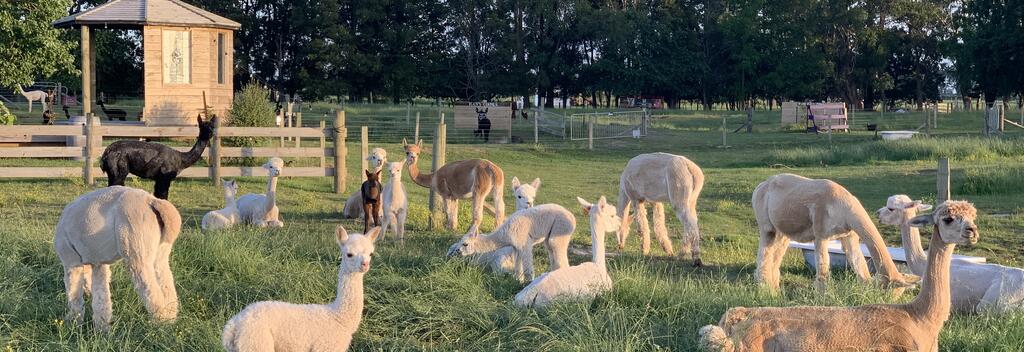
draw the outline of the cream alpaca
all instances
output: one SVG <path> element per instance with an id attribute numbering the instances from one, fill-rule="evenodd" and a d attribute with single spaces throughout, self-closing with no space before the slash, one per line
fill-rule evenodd
<path id="1" fill-rule="evenodd" d="M 479 159 L 471 159 L 452 162 L 439 167 L 434 174 L 420 174 L 418 167 L 418 156 L 421 151 L 422 140 L 412 146 L 403 139 L 403 147 L 406 153 L 410 176 L 415 184 L 434 190 L 443 200 L 448 221 L 447 225 L 448 229 L 453 230 L 458 226 L 458 199 L 473 198 L 473 204 L 472 212 L 473 220 L 468 233 L 479 233 L 479 228 L 482 221 L 484 202 L 488 194 L 493 192 L 492 197 L 494 204 L 496 226 L 500 226 L 505 220 L 505 206 L 503 197 L 504 175 L 502 169 L 489 160 Z"/>
<path id="2" fill-rule="evenodd" d="M 521 282 L 528 282 L 534 279 L 533 256 L 533 247 L 543 242 L 547 248 L 551 271 L 570 266 L 567 253 L 570 240 L 575 228 L 575 218 L 568 210 L 556 204 L 544 204 L 514 213 L 510 218 L 491 234 L 481 235 L 471 232 L 462 237 L 457 253 L 466 256 L 482 252 L 492 251 L 508 246 L 515 248 L 516 256 L 513 275 Z"/>
<path id="3" fill-rule="evenodd" d="M 359 187 L 345 202 L 342 212 L 343 218 L 363 218 L 363 210 L 362 191 Z M 366 159 L 368 162 L 368 167 L 371 172 L 381 171 L 387 162 L 387 154 L 385 150 L 381 148 L 373 148 Z M 382 207 L 380 216 L 383 218 L 383 209 Z"/>
<path id="4" fill-rule="evenodd" d="M 54 246 L 64 268 L 64 282 L 67 295 L 68 312 L 66 319 L 77 324 L 82 320 L 85 290 L 91 290 L 93 322 L 96 329 L 108 331 L 112 318 L 112 307 L 110 289 L 110 264 L 123 258 L 135 288 L 155 322 L 174 321 L 178 312 L 178 300 L 169 261 L 173 245 L 180 232 L 181 224 L 180 214 L 170 202 L 155 198 L 146 191 L 120 186 L 113 186 L 92 191 L 78 198 L 64 208 L 56 228 Z"/>
<path id="5" fill-rule="evenodd" d="M 991 311 L 999 313 L 1024 309 L 1024 269 L 985 263 L 975 263 L 952 259 L 950 276 L 952 309 L 959 312 L 970 313 Z M 900 227 L 903 245 L 908 265 L 915 274 L 922 275 L 926 272 L 925 254 L 919 236 L 919 229 L 910 225 L 910 220 L 914 218 L 918 211 L 927 211 L 932 206 L 911 200 L 907 195 L 895 195 L 888 198 L 887 206 L 878 210 L 878 216 L 881 223 Z"/>
<path id="6" fill-rule="evenodd" d="M 384 226 L 381 238 L 385 237 L 389 227 L 393 228 L 397 235 L 399 243 L 403 243 L 407 216 L 408 212 L 408 203 L 407 194 L 401 181 L 401 175 L 403 163 L 399 162 L 388 162 L 389 182 L 384 185 L 382 195 L 383 222 Z"/>
<path id="7" fill-rule="evenodd" d="M 279 216 L 279 209 L 276 203 L 276 191 L 278 179 L 283 169 L 284 165 L 283 160 L 277 157 L 272 157 L 262 167 L 268 171 L 268 182 L 266 194 L 246 194 L 237 199 L 237 205 L 240 217 L 243 222 L 261 227 L 283 227 L 284 225 Z"/>
<path id="8" fill-rule="evenodd" d="M 46 92 L 38 90 L 30 91 L 27 92 L 23 90 L 20 84 L 16 86 L 19 93 L 23 95 L 28 101 L 28 107 L 29 112 L 32 112 L 32 106 L 34 101 L 40 101 L 43 106 L 44 110 L 46 110 L 48 94 Z"/>
<path id="9" fill-rule="evenodd" d="M 643 254 L 648 254 L 650 249 L 650 233 L 645 202 L 654 202 L 653 214 L 656 235 L 666 253 L 673 254 L 672 244 L 666 228 L 663 202 L 668 202 L 672 205 L 677 217 L 683 225 L 680 255 L 685 256 L 692 255 L 694 267 L 702 265 L 700 257 L 700 234 L 697 220 L 696 203 L 702 188 L 704 180 L 703 172 L 696 164 L 684 157 L 666 153 L 652 153 L 638 155 L 629 161 L 620 177 L 620 187 L 618 208 L 621 221 L 617 236 L 619 249 L 624 248 L 629 232 L 631 220 L 629 216 L 630 207 L 635 205 L 637 209 L 636 215 L 642 240 L 641 249 Z"/>
<path id="10" fill-rule="evenodd" d="M 927 266 L 921 292 L 914 300 L 906 304 L 882 304 L 848 307 L 731 308 L 722 317 L 718 325 L 709 325 L 700 329 L 700 345 L 704 350 L 719 351 L 829 351 L 833 350 L 910 351 L 937 352 L 939 334 L 950 313 L 950 261 L 956 244 L 975 243 L 979 237 L 974 221 L 974 208 L 970 203 L 959 201 L 948 201 L 938 207 L 935 213 L 916 217 L 910 223 L 915 226 L 933 225 L 936 231 L 932 236 Z"/>
<path id="11" fill-rule="evenodd" d="M 512 184 L 512 189 L 515 196 L 516 206 L 516 211 L 518 211 L 529 208 L 533 206 L 538 191 L 541 184 L 540 178 L 535 178 L 530 184 L 523 184 L 517 177 L 513 177 Z"/>
<path id="12" fill-rule="evenodd" d="M 211 211 L 205 214 L 202 220 L 201 227 L 204 230 L 210 230 L 230 228 L 239 221 L 239 212 L 237 206 L 237 202 L 235 198 L 238 190 L 238 186 L 235 180 L 222 181 L 225 195 L 224 196 L 226 205 L 225 208 Z"/>
<path id="13" fill-rule="evenodd" d="M 360 325 L 363 313 L 364 299 L 363 278 L 369 269 L 374 250 L 374 242 L 380 232 L 380 227 L 373 228 L 366 234 L 348 234 L 340 224 L 336 230 L 336 240 L 342 253 L 338 276 L 337 296 L 334 302 L 325 305 L 309 304 L 295 304 L 277 301 L 264 301 L 251 304 L 229 320 L 222 331 L 222 345 L 229 352 L 278 351 L 346 351 L 349 347 L 354 333 Z"/>
<path id="14" fill-rule="evenodd" d="M 516 304 L 522 307 L 544 307 L 559 301 L 574 300 L 587 300 L 592 299 L 612 289 L 612 281 L 607 272 L 604 245 L 605 232 L 614 231 L 620 220 L 616 214 L 616 207 L 607 204 L 606 198 L 602 195 L 597 204 L 591 204 L 580 197 L 576 198 L 590 218 L 590 224 L 592 248 L 592 261 L 551 271 L 542 275 L 533 281 L 516 295 L 515 300 Z"/>
<path id="15" fill-rule="evenodd" d="M 506 246 L 493 251 L 478 253 L 472 257 L 477 264 L 486 266 L 496 273 L 512 273 L 514 268 L 516 250 L 510 246 Z M 532 207 L 539 189 L 541 181 L 539 178 L 535 178 L 530 184 L 522 184 L 516 176 L 512 181 L 512 190 L 515 195 L 516 209 L 518 211 Z M 448 255 L 452 255 L 462 244 L 461 240 L 449 248 Z"/>
<path id="16" fill-rule="evenodd" d="M 815 242 L 817 257 L 817 272 L 815 286 L 822 291 L 826 288 L 829 275 L 829 254 L 827 245 L 830 240 L 839 239 L 850 263 L 861 280 L 868 281 L 870 276 L 858 240 L 864 239 L 872 255 L 878 275 L 883 285 L 894 289 L 894 294 L 899 295 L 904 288 L 918 281 L 918 276 L 900 273 L 887 250 L 884 241 L 858 199 L 840 185 L 830 180 L 815 180 L 792 174 L 780 174 L 771 177 L 757 186 L 752 197 L 752 204 L 760 233 L 760 243 L 758 251 L 756 279 L 775 292 L 779 289 L 779 275 L 781 263 L 790 239 L 801 242 Z"/>

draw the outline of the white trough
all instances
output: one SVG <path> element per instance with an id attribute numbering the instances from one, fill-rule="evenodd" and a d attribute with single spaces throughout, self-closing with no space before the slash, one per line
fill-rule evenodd
<path id="1" fill-rule="evenodd" d="M 836 269 L 849 269 L 847 260 L 845 255 L 838 240 L 829 241 L 830 267 Z M 810 270 L 815 271 L 817 264 L 817 257 L 815 253 L 815 248 L 813 243 L 806 243 L 790 241 L 789 247 L 800 249 Z M 886 247 L 890 255 L 898 265 L 906 266 L 906 255 L 903 248 Z M 967 256 L 954 254 L 952 260 L 957 261 L 962 261 L 974 263 L 984 263 L 988 260 L 984 257 Z M 861 244 L 861 250 L 864 255 L 870 271 L 875 272 L 874 264 L 871 260 L 871 254 L 866 245 Z"/>
<path id="2" fill-rule="evenodd" d="M 919 132 L 913 131 L 883 131 L 879 133 L 883 140 L 887 141 L 900 140 L 910 139 Z"/>

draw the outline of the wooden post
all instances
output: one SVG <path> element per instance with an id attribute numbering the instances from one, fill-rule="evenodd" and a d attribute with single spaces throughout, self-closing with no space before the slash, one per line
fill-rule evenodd
<path id="1" fill-rule="evenodd" d="M 727 133 L 726 135 L 727 125 L 726 117 L 723 113 L 722 118 L 722 124 L 721 128 L 722 134 L 722 148 L 727 147 Z"/>
<path id="2" fill-rule="evenodd" d="M 593 137 L 594 121 L 594 117 L 590 117 L 592 118 L 588 118 L 588 148 L 589 150 L 593 150 Z"/>
<path id="3" fill-rule="evenodd" d="M 534 119 L 534 143 L 537 144 L 539 143 L 539 122 L 538 120 L 539 116 L 535 116 Z"/>
<path id="4" fill-rule="evenodd" d="M 411 108 L 411 102 L 409 102 L 408 104 L 407 102 L 406 120 L 406 124 L 407 126 L 410 122 Z"/>
<path id="5" fill-rule="evenodd" d="M 295 127 L 301 127 L 301 117 L 302 113 L 301 112 L 297 112 L 294 114 L 295 118 L 295 124 L 294 122 Z M 301 146 L 301 137 L 297 136 L 293 138 L 295 138 L 295 148 L 300 148 Z"/>
<path id="6" fill-rule="evenodd" d="M 322 152 L 326 150 L 326 139 L 324 134 L 319 137 L 319 146 Z M 326 168 L 326 156 L 325 158 L 326 152 L 320 156 L 320 168 Z M 319 125 L 322 132 L 326 130 L 325 120 L 321 119 Z"/>
<path id="7" fill-rule="evenodd" d="M 85 155 L 83 172 L 85 185 L 89 187 L 94 186 L 94 177 L 92 170 L 92 166 L 94 163 L 95 153 L 96 155 L 95 149 L 97 145 L 96 136 L 96 120 L 93 115 L 90 113 L 85 115 L 86 120 L 85 131 L 86 141 L 84 153 Z"/>
<path id="8" fill-rule="evenodd" d="M 93 51 L 91 50 L 90 29 L 88 25 L 82 25 L 80 29 L 81 41 L 81 57 L 82 99 L 83 116 L 87 118 L 92 112 L 92 105 L 93 93 L 90 89 L 93 75 L 92 66 L 90 62 L 94 60 L 92 56 Z"/>
<path id="9" fill-rule="evenodd" d="M 361 126 L 361 169 L 358 173 L 361 175 L 360 180 L 365 182 L 366 176 L 364 171 L 368 169 L 368 163 L 367 159 L 368 155 L 368 126 Z"/>
<path id="10" fill-rule="evenodd" d="M 752 128 L 753 124 L 752 117 L 753 109 L 752 105 L 748 105 L 747 112 L 747 124 L 746 128 L 748 134 L 752 134 Z"/>
<path id="11" fill-rule="evenodd" d="M 444 122 L 444 113 L 441 113 L 439 122 L 437 126 L 434 141 L 432 158 L 431 173 L 434 174 L 445 163 L 446 145 L 446 125 Z M 434 230 L 436 226 L 434 216 L 438 200 L 438 196 L 435 191 L 431 189 L 428 197 L 429 215 L 428 230 Z"/>
<path id="12" fill-rule="evenodd" d="M 936 203 L 940 204 L 951 198 L 950 187 L 950 173 L 949 158 L 940 158 L 938 162 L 937 173 L 937 188 Z"/>
<path id="13" fill-rule="evenodd" d="M 209 167 L 210 176 L 213 180 L 213 184 L 219 188 L 221 185 L 221 138 L 219 134 L 220 128 L 219 129 L 220 122 L 218 118 L 217 120 L 218 128 L 216 128 L 212 140 L 209 153 L 209 161 L 210 169 Z"/>
<path id="14" fill-rule="evenodd" d="M 341 109 L 336 110 L 336 118 L 333 125 L 334 153 L 334 190 L 336 194 L 340 194 L 344 193 L 346 186 L 346 159 L 347 151 L 345 141 L 347 131 L 345 127 L 345 112 Z"/>
<path id="15" fill-rule="evenodd" d="M 420 124 L 420 112 L 417 112 L 416 115 L 415 125 L 413 143 L 415 144 L 419 140 Z"/>

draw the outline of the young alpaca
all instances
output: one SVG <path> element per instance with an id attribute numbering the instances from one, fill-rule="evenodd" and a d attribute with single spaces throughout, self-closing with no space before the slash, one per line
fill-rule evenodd
<path id="1" fill-rule="evenodd" d="M 343 217 L 352 219 L 364 217 L 363 211 L 362 194 L 360 189 L 347 198 L 342 211 Z M 367 157 L 368 165 L 373 172 L 381 171 L 387 162 L 387 154 L 385 150 L 381 148 L 373 148 Z"/>
<path id="2" fill-rule="evenodd" d="M 199 128 L 199 135 L 196 142 L 190 151 L 182 153 L 164 145 L 152 142 L 145 142 L 134 140 L 123 140 L 112 143 L 105 150 L 101 158 L 100 165 L 103 172 L 107 174 L 108 180 L 108 186 L 119 185 L 123 186 L 129 173 L 155 181 L 154 196 L 161 199 L 167 199 L 171 182 L 177 177 L 178 173 L 192 165 L 200 159 L 210 140 L 215 133 L 218 123 L 218 117 L 214 116 L 210 121 L 203 122 L 201 116 L 196 118 Z"/>
<path id="3" fill-rule="evenodd" d="M 496 273 L 512 273 L 514 270 L 514 265 L 516 258 L 516 252 L 514 248 L 510 246 L 505 246 L 492 251 L 478 253 L 472 257 L 477 264 L 486 266 Z M 529 184 L 522 184 L 516 176 L 512 181 L 512 189 L 516 199 L 516 211 L 518 211 L 532 207 L 534 204 L 536 194 L 539 189 L 541 181 L 537 178 Z M 449 248 L 448 255 L 452 255 L 462 245 L 461 241 L 454 244 Z"/>
<path id="4" fill-rule="evenodd" d="M 533 206 L 535 198 L 541 184 L 540 178 L 535 178 L 530 184 L 522 184 L 517 177 L 513 177 L 512 184 L 512 189 L 516 199 L 516 212 Z"/>
<path id="5" fill-rule="evenodd" d="M 204 230 L 226 229 L 231 227 L 239 221 L 239 211 L 237 207 L 236 197 L 238 189 L 238 183 L 234 180 L 227 180 L 222 182 L 224 193 L 225 202 L 226 206 L 222 209 L 211 211 L 205 214 L 202 220 L 201 227 Z"/>
<path id="6" fill-rule="evenodd" d="M 476 253 L 492 251 L 508 246 L 513 247 L 516 251 L 513 275 L 521 282 L 533 281 L 534 275 L 532 247 L 543 242 L 548 252 L 548 257 L 552 271 L 569 266 L 567 253 L 570 240 L 575 228 L 575 217 L 562 206 L 555 204 L 544 204 L 520 211 L 515 213 L 491 234 L 483 235 L 471 232 L 462 237 L 457 253 L 463 256 L 468 256 Z"/>
<path id="7" fill-rule="evenodd" d="M 396 233 L 400 243 L 404 243 L 404 236 L 406 221 L 408 210 L 408 201 L 407 194 L 401 181 L 401 175 L 403 163 L 399 162 L 388 163 L 388 170 L 390 177 L 389 182 L 383 188 L 383 193 L 382 197 L 384 214 L 382 238 L 386 236 L 388 227 L 392 227 Z"/>
<path id="8" fill-rule="evenodd" d="M 32 106 L 34 101 L 40 101 L 44 108 L 44 110 L 47 104 L 47 99 L 49 95 L 45 92 L 40 90 L 29 91 L 27 92 L 23 90 L 19 83 L 16 87 L 18 92 L 25 97 L 28 101 L 28 110 L 31 114 L 32 110 Z"/>
<path id="9" fill-rule="evenodd" d="M 815 351 L 822 350 L 925 351 L 938 351 L 938 336 L 950 313 L 950 262 L 956 244 L 975 244 L 980 236 L 974 223 L 976 211 L 972 204 L 962 201 L 948 201 L 938 206 L 934 214 L 917 216 L 909 222 L 915 226 L 934 225 L 935 231 L 932 235 L 927 267 L 921 291 L 914 300 L 906 304 L 879 304 L 854 307 L 825 307 L 731 308 L 722 317 L 718 325 L 709 325 L 700 329 L 700 344 L 703 349 L 713 351 Z"/>
<path id="10" fill-rule="evenodd" d="M 869 248 L 883 286 L 892 288 L 895 295 L 901 294 L 904 288 L 917 282 L 919 278 L 914 275 L 900 273 L 889 254 L 882 237 L 857 198 L 839 184 L 829 180 L 817 180 L 791 174 L 780 174 L 771 177 L 757 186 L 752 197 L 752 204 L 760 233 L 760 243 L 757 256 L 757 270 L 755 278 L 773 291 L 778 291 L 781 264 L 790 239 L 801 242 L 815 242 L 817 257 L 817 271 L 815 287 L 822 291 L 826 288 L 829 275 L 829 253 L 827 247 L 828 242 L 834 239 L 840 240 L 849 262 L 862 282 L 871 279 L 858 241 L 863 239 Z"/>
<path id="11" fill-rule="evenodd" d="M 181 228 L 181 217 L 174 205 L 167 201 L 156 198 L 142 190 L 120 186 L 113 186 L 96 190 L 79 197 L 64 208 L 57 225 L 54 240 L 55 250 L 63 266 L 68 309 L 66 320 L 77 324 L 81 322 L 83 311 L 83 292 L 91 290 L 93 325 L 98 330 L 108 330 L 112 319 L 112 307 L 110 289 L 110 264 L 124 258 L 135 289 L 155 321 L 162 322 L 176 319 L 178 311 L 178 299 L 168 259 Z"/>
<path id="12" fill-rule="evenodd" d="M 268 181 L 266 194 L 247 194 L 240 197 L 237 201 L 240 218 L 242 222 L 260 227 L 283 227 L 284 225 L 280 218 L 279 209 L 276 203 L 276 191 L 278 179 L 283 169 L 284 165 L 283 160 L 277 157 L 271 157 L 262 167 L 268 171 Z"/>
<path id="13" fill-rule="evenodd" d="M 336 230 L 336 239 L 342 255 L 339 267 L 337 293 L 335 301 L 327 305 L 305 304 L 295 304 L 277 301 L 264 301 L 251 304 L 230 319 L 222 331 L 222 345 L 229 352 L 250 351 L 346 351 L 349 347 L 354 333 L 361 323 L 364 301 L 363 279 L 369 269 L 374 250 L 374 242 L 380 232 L 380 228 L 374 228 L 366 234 L 348 234 L 340 224 Z"/>
<path id="14" fill-rule="evenodd" d="M 965 313 L 979 313 L 989 311 L 1001 313 L 1017 310 L 1024 310 L 1024 269 L 986 263 L 976 263 L 954 259 L 951 263 L 951 304 L 954 311 Z M 923 276 L 927 269 L 924 252 L 919 236 L 918 228 L 911 226 L 910 222 L 916 215 L 918 211 L 927 211 L 932 206 L 911 200 L 907 195 L 895 195 L 888 198 L 886 207 L 878 209 L 878 216 L 881 223 L 891 225 L 900 226 L 903 245 L 908 265 L 915 274 Z"/>
<path id="15" fill-rule="evenodd" d="M 369 228 L 371 218 L 373 221 L 373 226 L 377 227 L 381 226 L 381 221 L 380 216 L 382 207 L 381 196 L 382 187 L 380 181 L 380 171 L 372 172 L 369 170 L 364 170 L 367 178 L 363 183 L 360 192 L 362 196 L 364 228 L 364 233 Z"/>
<path id="16" fill-rule="evenodd" d="M 533 281 L 516 295 L 515 300 L 516 304 L 522 307 L 543 307 L 559 301 L 580 299 L 589 300 L 612 289 L 612 281 L 607 272 L 604 245 L 605 233 L 615 231 L 620 221 L 615 207 L 607 204 L 606 198 L 602 196 L 596 204 L 592 204 L 579 197 L 576 198 L 590 218 L 590 224 L 592 247 L 592 261 L 551 271 L 542 275 Z"/>

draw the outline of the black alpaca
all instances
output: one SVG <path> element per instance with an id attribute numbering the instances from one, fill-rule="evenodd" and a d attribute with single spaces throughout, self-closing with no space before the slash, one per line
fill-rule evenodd
<path id="1" fill-rule="evenodd" d="M 108 120 L 112 120 L 116 118 L 122 121 L 126 121 L 126 111 L 121 109 L 110 109 L 106 108 L 103 101 L 99 101 L 98 104 L 101 108 L 105 115 L 107 116 Z"/>
<path id="2" fill-rule="evenodd" d="M 380 181 L 380 170 L 374 173 L 369 170 L 364 170 L 368 179 L 362 183 L 361 190 L 363 203 L 364 219 L 364 229 L 363 233 L 366 233 L 370 227 L 371 216 L 374 223 L 374 227 L 382 226 L 380 216 L 380 209 L 382 205 L 380 197 L 382 188 Z"/>
<path id="3" fill-rule="evenodd" d="M 489 142 L 489 136 L 491 128 L 491 121 L 487 117 L 487 113 L 489 109 L 479 110 L 481 109 L 475 109 L 478 116 L 478 128 L 474 132 L 475 135 L 482 138 L 487 142 Z"/>
<path id="4" fill-rule="evenodd" d="M 155 180 L 154 196 L 160 199 L 167 199 L 171 182 L 177 177 L 178 173 L 197 162 L 201 157 L 216 129 L 218 119 L 215 115 L 210 121 L 204 122 L 200 115 L 197 119 L 200 132 L 196 142 L 190 151 L 183 153 L 161 144 L 131 140 L 123 140 L 115 142 L 108 146 L 101 157 L 101 168 L 108 176 L 108 186 L 119 185 L 123 186 L 129 173 L 147 179 Z"/>

